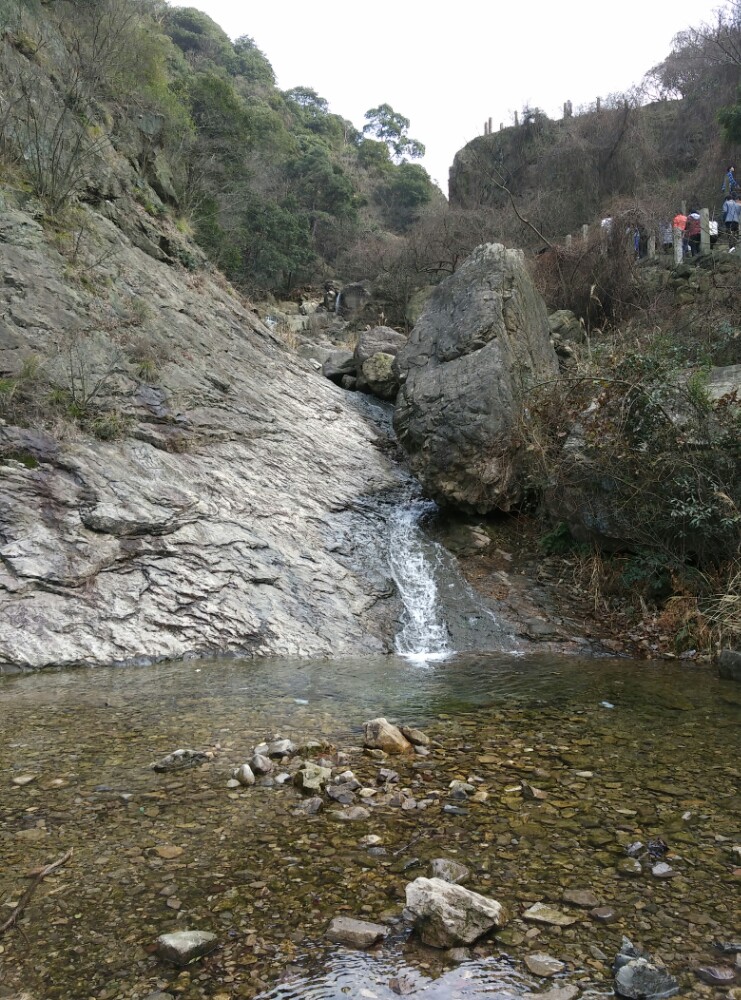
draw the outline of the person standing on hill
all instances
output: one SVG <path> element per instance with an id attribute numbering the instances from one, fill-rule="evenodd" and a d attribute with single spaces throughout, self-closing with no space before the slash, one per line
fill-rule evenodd
<path id="1" fill-rule="evenodd" d="M 741 194 L 734 195 L 728 194 L 723 205 L 723 218 L 725 230 L 727 236 L 729 248 L 735 247 L 737 242 L 739 229 L 739 220 L 741 217 Z"/>
<path id="2" fill-rule="evenodd" d="M 724 177 L 721 189 L 721 193 L 725 192 L 727 187 L 729 197 L 734 197 L 741 189 L 735 175 L 735 167 L 730 164 Z"/>

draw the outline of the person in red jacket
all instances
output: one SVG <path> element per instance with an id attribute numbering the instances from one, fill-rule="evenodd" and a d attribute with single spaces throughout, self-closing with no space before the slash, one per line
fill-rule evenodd
<path id="1" fill-rule="evenodd" d="M 695 256 L 700 253 L 701 233 L 701 219 L 699 213 L 693 208 L 687 218 L 684 231 L 689 245 L 691 255 Z"/>
<path id="2" fill-rule="evenodd" d="M 685 235 L 685 228 L 687 221 L 687 217 L 681 210 L 674 218 L 672 221 L 672 228 L 680 230 L 682 234 L 682 239 L 683 255 L 686 255 L 689 249 Z"/>

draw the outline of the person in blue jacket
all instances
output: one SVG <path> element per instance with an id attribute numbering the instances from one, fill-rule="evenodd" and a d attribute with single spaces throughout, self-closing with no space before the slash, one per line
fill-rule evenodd
<path id="1" fill-rule="evenodd" d="M 724 177 L 721 189 L 721 193 L 725 193 L 727 187 L 728 189 L 728 195 L 731 197 L 735 196 L 736 192 L 741 189 L 735 175 L 735 167 L 730 164 Z"/>

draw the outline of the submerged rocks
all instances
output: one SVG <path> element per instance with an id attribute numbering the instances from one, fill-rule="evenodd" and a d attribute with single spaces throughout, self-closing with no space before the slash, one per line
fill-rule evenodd
<path id="1" fill-rule="evenodd" d="M 623 943 L 614 963 L 614 988 L 617 995 L 632 1000 L 662 1000 L 680 993 L 679 983 L 664 969 L 654 964 L 632 944 L 629 939 L 623 937 Z"/>
<path id="2" fill-rule="evenodd" d="M 424 944 L 442 949 L 471 944 L 490 931 L 504 926 L 507 918 L 502 905 L 497 901 L 439 878 L 419 878 L 406 886 L 406 904 L 414 919 L 414 930 Z"/>
<path id="3" fill-rule="evenodd" d="M 383 925 L 343 916 L 333 918 L 326 932 L 329 939 L 338 943 L 355 948 L 367 948 L 383 940 L 388 934 L 388 928 Z"/>
<path id="4" fill-rule="evenodd" d="M 207 752 L 188 749 L 179 749 L 151 765 L 152 769 L 157 772 L 165 772 L 198 766 L 208 762 L 213 759 L 213 754 Z"/>
<path id="5" fill-rule="evenodd" d="M 496 509 L 508 510 L 522 500 L 521 431 L 525 416 L 524 395 L 527 384 L 555 377 L 559 368 L 551 341 L 546 309 L 526 270 L 522 253 L 494 244 L 479 246 L 458 271 L 440 284 L 431 295 L 405 347 L 398 353 L 396 363 L 402 383 L 393 420 L 397 435 L 409 457 L 412 469 L 429 495 L 448 504 L 483 513 Z"/>
<path id="6" fill-rule="evenodd" d="M 157 940 L 157 952 L 159 956 L 179 966 L 185 966 L 214 950 L 218 944 L 217 936 L 210 932 L 194 930 L 186 930 L 162 935 Z"/>

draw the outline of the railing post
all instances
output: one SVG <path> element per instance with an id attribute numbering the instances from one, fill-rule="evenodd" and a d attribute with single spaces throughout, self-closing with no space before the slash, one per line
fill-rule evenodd
<path id="1" fill-rule="evenodd" d="M 701 222 L 701 253 L 710 253 L 709 208 L 704 208 L 700 210 Z"/>
<path id="2" fill-rule="evenodd" d="M 647 246 L 647 254 L 648 258 L 652 259 L 656 257 L 656 237 L 653 233 L 648 237 Z"/>
<path id="3" fill-rule="evenodd" d="M 673 245 L 674 261 L 677 266 L 682 263 L 684 255 L 683 244 L 684 235 L 681 229 L 675 227 L 672 231 L 673 237 Z"/>
<path id="4" fill-rule="evenodd" d="M 582 239 L 584 243 L 588 242 L 589 236 L 589 228 L 588 224 L 582 224 Z"/>
<path id="5" fill-rule="evenodd" d="M 565 246 L 569 249 L 572 245 L 572 235 L 568 233 L 565 237 Z"/>

